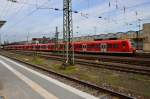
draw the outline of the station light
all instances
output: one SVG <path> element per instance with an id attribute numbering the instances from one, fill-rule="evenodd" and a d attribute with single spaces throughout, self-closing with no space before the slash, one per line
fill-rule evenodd
<path id="1" fill-rule="evenodd" d="M 54 8 L 55 11 L 59 11 L 61 9 L 58 8 Z"/>
<path id="2" fill-rule="evenodd" d="M 98 18 L 102 18 L 100 15 Z"/>
<path id="3" fill-rule="evenodd" d="M 75 13 L 80 13 L 77 11 L 72 11 Z"/>

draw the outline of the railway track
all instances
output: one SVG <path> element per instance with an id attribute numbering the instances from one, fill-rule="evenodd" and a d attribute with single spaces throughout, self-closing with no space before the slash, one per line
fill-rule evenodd
<path id="1" fill-rule="evenodd" d="M 62 78 L 65 78 L 66 79 L 74 82 L 84 86 L 85 87 L 89 87 L 89 88 L 97 90 L 99 92 L 105 93 L 106 94 L 102 95 L 100 99 L 136 99 L 135 97 L 129 96 L 119 92 L 116 92 L 116 91 L 101 87 L 90 83 L 82 80 L 80 80 L 76 78 L 71 77 L 63 74 L 58 73 L 52 70 L 42 66 L 36 65 L 34 65 L 32 64 L 18 59 L 4 55 L 2 56 L 4 56 L 18 62 L 28 65 L 33 67 L 44 71 L 54 75 L 58 76 Z"/>
<path id="2" fill-rule="evenodd" d="M 82 58 L 76 58 L 75 61 L 75 63 L 80 64 L 86 66 L 90 66 L 98 68 L 101 68 L 113 70 L 126 72 L 130 73 L 134 73 L 139 74 L 146 75 L 150 76 L 150 67 L 144 66 L 140 66 L 127 64 L 117 63 L 108 62 L 96 61 L 86 59 Z M 54 55 L 46 54 L 38 53 L 39 56 L 44 58 L 48 58 L 56 60 L 63 61 L 62 55 Z M 34 53 L 27 53 L 29 52 L 25 53 L 26 54 L 31 55 Z"/>
<path id="3" fill-rule="evenodd" d="M 124 57 L 118 56 L 113 56 L 99 55 L 95 55 L 87 54 L 89 55 L 83 54 L 75 54 L 75 58 L 80 59 L 93 60 L 97 60 L 103 62 L 119 63 L 134 65 L 139 66 L 143 66 L 150 67 L 149 62 L 150 64 L 150 58 L 142 58 L 140 57 L 139 59 L 139 56 L 132 57 L 128 57 L 122 56 Z M 37 52 L 37 54 L 45 55 L 56 56 L 63 57 L 63 56 L 60 52 L 59 54 L 57 53 L 43 52 Z M 23 53 L 33 53 L 33 51 L 23 51 Z M 20 54 L 20 51 L 16 51 L 19 52 Z"/>

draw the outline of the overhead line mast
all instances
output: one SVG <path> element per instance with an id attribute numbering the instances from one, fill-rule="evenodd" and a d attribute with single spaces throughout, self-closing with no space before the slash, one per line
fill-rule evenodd
<path id="1" fill-rule="evenodd" d="M 63 41 L 65 45 L 64 46 L 64 60 L 65 58 L 64 63 L 66 65 L 74 65 L 74 53 L 73 38 L 73 27 L 72 12 L 72 0 L 64 0 L 63 3 Z"/>

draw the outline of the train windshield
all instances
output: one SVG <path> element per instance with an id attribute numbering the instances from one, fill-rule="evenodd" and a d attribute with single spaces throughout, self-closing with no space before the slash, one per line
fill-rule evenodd
<path id="1" fill-rule="evenodd" d="M 135 43 L 131 42 L 131 46 L 135 48 L 136 47 Z"/>

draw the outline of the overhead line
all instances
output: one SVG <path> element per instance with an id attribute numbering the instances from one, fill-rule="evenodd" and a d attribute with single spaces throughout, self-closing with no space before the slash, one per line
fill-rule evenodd
<path id="1" fill-rule="evenodd" d="M 25 7 L 24 6 L 23 4 L 17 11 L 16 9 L 15 15 L 11 15 L 8 19 L 9 20 L 17 16 L 19 12 L 20 14 L 21 10 Z"/>
<path id="2" fill-rule="evenodd" d="M 10 30 L 15 26 L 23 21 L 24 21 L 25 18 L 31 15 L 38 10 L 37 8 L 33 10 L 26 15 L 24 16 L 18 21 L 9 27 L 8 26 L 8 31 L 10 28 Z M 44 2 L 42 5 L 44 5 L 46 3 Z"/>
<path id="3" fill-rule="evenodd" d="M 7 14 L 10 12 L 8 11 L 12 9 L 9 9 L 12 7 L 12 3 L 9 5 L 8 5 L 4 15 L 4 17 L 8 15 Z"/>
<path id="4" fill-rule="evenodd" d="M 5 15 L 5 10 L 7 9 L 8 3 L 6 1 L 5 7 L 4 7 L 0 16 L 0 18 L 3 18 L 4 13 Z"/>

